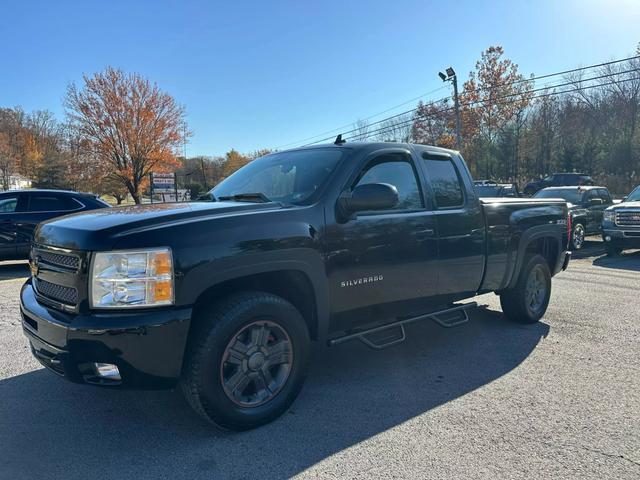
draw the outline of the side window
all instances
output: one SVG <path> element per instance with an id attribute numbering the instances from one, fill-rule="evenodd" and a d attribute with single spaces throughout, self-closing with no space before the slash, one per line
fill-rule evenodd
<path id="1" fill-rule="evenodd" d="M 585 204 L 589 202 L 591 199 L 595 198 L 599 198 L 595 189 L 591 189 L 593 190 L 589 190 L 584 194 L 583 201 Z"/>
<path id="2" fill-rule="evenodd" d="M 430 183 L 435 196 L 435 201 L 437 208 L 446 208 L 459 207 L 464 204 L 464 195 L 460 177 L 456 168 L 451 159 L 447 158 L 435 158 L 427 154 L 423 154 Z"/>
<path id="3" fill-rule="evenodd" d="M 43 194 L 37 194 L 31 196 L 29 204 L 29 212 L 44 212 L 67 211 L 75 210 L 80 208 L 82 205 L 73 199 L 63 196 L 58 196 Z"/>
<path id="4" fill-rule="evenodd" d="M 608 191 L 609 190 L 603 189 L 599 189 L 599 194 L 603 201 L 603 204 L 608 205 L 612 204 L 612 200 Z"/>
<path id="5" fill-rule="evenodd" d="M 397 154 L 391 155 L 384 155 L 377 158 L 364 170 L 354 186 L 372 183 L 386 183 L 395 186 L 398 191 L 399 202 L 393 210 L 413 210 L 423 208 L 423 203 L 417 178 L 412 164 L 405 155 Z"/>
<path id="6" fill-rule="evenodd" d="M 0 200 L 0 213 L 12 213 L 17 210 L 18 198 L 17 196 L 3 196 Z"/>

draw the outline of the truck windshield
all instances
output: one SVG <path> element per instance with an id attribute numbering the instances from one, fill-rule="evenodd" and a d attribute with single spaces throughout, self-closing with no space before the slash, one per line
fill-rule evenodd
<path id="1" fill-rule="evenodd" d="M 638 186 L 628 195 L 625 201 L 640 201 L 640 186 Z"/>
<path id="2" fill-rule="evenodd" d="M 534 195 L 534 198 L 558 198 L 563 199 L 568 202 L 574 204 L 580 204 L 582 201 L 583 190 L 572 189 L 546 188 L 546 189 L 541 190 Z"/>
<path id="3" fill-rule="evenodd" d="M 265 198 L 271 201 L 278 201 L 286 203 L 301 204 L 310 199 L 326 182 L 343 155 L 344 150 L 335 148 L 320 148 L 314 149 L 293 151 L 271 154 L 254 160 L 228 177 L 209 192 L 213 199 L 228 198 L 240 200 L 260 194 Z"/>

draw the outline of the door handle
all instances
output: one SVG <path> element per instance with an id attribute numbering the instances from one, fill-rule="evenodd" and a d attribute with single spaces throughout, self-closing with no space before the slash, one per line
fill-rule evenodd
<path id="1" fill-rule="evenodd" d="M 430 228 L 420 230 L 416 232 L 416 237 L 420 239 L 422 239 L 432 237 L 435 235 L 435 230 Z"/>

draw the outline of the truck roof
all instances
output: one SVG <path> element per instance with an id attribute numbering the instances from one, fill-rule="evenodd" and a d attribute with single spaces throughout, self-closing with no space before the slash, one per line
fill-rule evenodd
<path id="1" fill-rule="evenodd" d="M 416 147 L 427 148 L 435 153 L 439 153 L 453 155 L 458 153 L 458 151 L 430 145 L 415 144 L 400 142 L 347 142 L 339 144 L 331 143 L 309 145 L 290 149 L 291 150 L 295 150 L 321 148 L 341 148 L 354 150 L 359 149 L 393 148 L 409 148 Z"/>

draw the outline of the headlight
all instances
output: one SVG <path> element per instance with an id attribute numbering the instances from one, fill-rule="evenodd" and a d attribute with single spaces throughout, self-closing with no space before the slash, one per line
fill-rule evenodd
<path id="1" fill-rule="evenodd" d="M 91 307 L 98 308 L 145 307 L 168 305 L 173 304 L 174 296 L 173 273 L 173 265 L 171 251 L 166 248 L 143 250 L 103 252 L 95 252 L 92 263 L 90 291 Z"/>
<path id="2" fill-rule="evenodd" d="M 614 222 L 615 220 L 615 211 L 613 210 L 605 210 L 604 213 L 603 217 L 604 221 Z"/>

